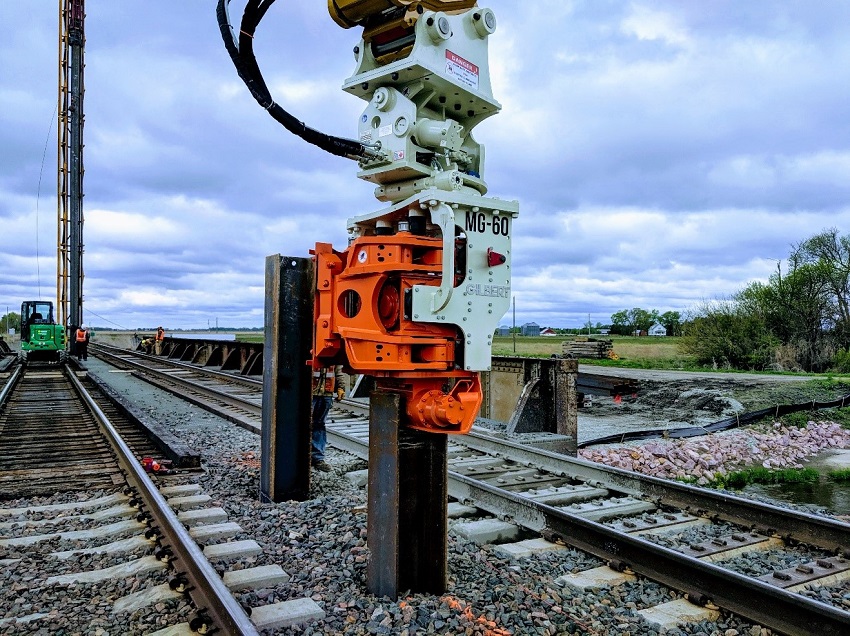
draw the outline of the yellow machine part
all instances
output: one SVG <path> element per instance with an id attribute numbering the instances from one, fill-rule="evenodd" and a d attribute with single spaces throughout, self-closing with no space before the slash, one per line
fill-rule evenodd
<path id="1" fill-rule="evenodd" d="M 393 8 L 405 8 L 413 11 L 418 5 L 427 10 L 450 12 L 468 10 L 477 5 L 477 0 L 328 0 L 329 13 L 335 22 L 344 28 L 352 28 L 356 26 L 362 26 L 370 18 Z"/>

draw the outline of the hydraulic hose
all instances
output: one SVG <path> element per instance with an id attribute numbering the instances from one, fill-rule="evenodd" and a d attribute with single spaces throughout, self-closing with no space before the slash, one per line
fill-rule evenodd
<path id="1" fill-rule="evenodd" d="M 228 11 L 229 0 L 218 0 L 216 15 L 225 47 L 239 75 L 257 102 L 277 121 L 289 131 L 308 142 L 332 154 L 353 159 L 375 155 L 374 148 L 353 140 L 325 134 L 308 126 L 275 102 L 262 76 L 253 51 L 253 38 L 257 27 L 275 0 L 249 0 L 244 11 L 238 40 L 234 37 Z"/>

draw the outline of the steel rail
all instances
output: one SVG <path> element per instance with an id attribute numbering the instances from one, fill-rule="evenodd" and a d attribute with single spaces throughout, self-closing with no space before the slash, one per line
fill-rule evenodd
<path id="1" fill-rule="evenodd" d="M 174 561 L 183 571 L 192 588 L 189 592 L 199 610 L 207 613 L 217 628 L 229 636 L 260 636 L 258 632 L 245 611 L 224 584 L 222 579 L 213 568 L 134 456 L 118 432 L 73 372 L 66 369 L 66 373 L 89 409 L 98 420 L 108 440 L 115 450 L 119 463 L 138 492 L 151 516 L 166 539 L 175 556 Z"/>
<path id="2" fill-rule="evenodd" d="M 476 506 L 494 514 L 511 518 L 526 527 L 556 536 L 565 543 L 612 563 L 617 562 L 627 569 L 686 593 L 693 600 L 707 599 L 714 604 L 783 633 L 793 636 L 846 636 L 850 631 L 850 614 L 834 607 L 745 576 L 586 519 L 449 471 L 450 482 L 449 491 L 452 496 L 474 501 Z"/>
<path id="3" fill-rule="evenodd" d="M 598 523 L 465 476 L 449 470 L 449 495 L 461 501 L 473 501 L 477 507 L 503 518 L 512 519 L 523 526 L 559 537 L 566 543 L 611 562 L 616 562 L 651 579 L 686 592 L 694 599 L 708 599 L 720 606 L 781 632 L 793 635 L 837 636 L 850 633 L 850 613 L 658 545 Z M 474 432 L 456 441 L 475 450 L 503 457 L 563 476 L 576 477 L 607 488 L 652 499 L 657 503 L 680 507 L 698 514 L 757 528 L 768 534 L 782 532 L 783 539 L 793 539 L 828 550 L 845 550 L 850 540 L 850 526 L 834 520 L 789 510 L 695 487 L 641 475 L 521 445 Z M 333 445 L 368 460 L 368 444 L 363 439 L 329 428 L 328 437 Z M 361 410 L 364 405 L 346 400 L 345 405 Z"/>
<path id="4" fill-rule="evenodd" d="M 137 351 L 130 351 L 111 345 L 98 344 L 91 346 L 90 351 L 101 351 L 106 354 L 125 360 L 127 360 L 114 352 L 130 354 L 138 358 L 155 362 L 162 362 L 169 366 L 172 366 L 198 372 L 229 381 L 251 387 L 262 387 L 262 380 L 242 376 L 204 367 L 200 367 L 194 364 L 173 358 L 141 353 Z"/>
<path id="5" fill-rule="evenodd" d="M 786 634 L 804 636 L 816 633 L 820 636 L 838 636 L 850 633 L 850 614 L 825 604 L 762 582 L 581 517 L 449 470 L 449 495 L 460 501 L 474 502 L 475 506 L 499 517 L 512 520 L 522 526 L 557 538 L 569 545 L 592 554 L 610 563 L 621 563 L 627 569 L 684 592 L 692 599 L 709 599 L 712 603 Z M 333 445 L 368 460 L 368 446 L 359 438 L 329 429 L 328 436 Z"/>
<path id="6" fill-rule="evenodd" d="M 850 549 L 850 525 L 837 520 L 747 499 L 729 493 L 714 491 L 646 475 L 637 475 L 629 471 L 555 453 L 480 434 L 474 431 L 458 442 L 470 448 L 487 454 L 503 456 L 511 460 L 564 476 L 573 477 L 614 490 L 687 511 L 699 516 L 705 516 L 742 526 L 758 529 L 760 533 L 768 535 L 779 533 L 783 539 L 796 541 L 841 554 L 847 554 Z"/>
<path id="7" fill-rule="evenodd" d="M 18 365 L 0 390 L 0 408 L 4 405 L 12 391 L 17 384 L 23 373 L 23 366 Z"/>
<path id="8" fill-rule="evenodd" d="M 141 373 L 164 379 L 168 382 L 202 394 L 212 399 L 220 400 L 232 406 L 247 410 L 260 416 L 262 412 L 261 406 L 218 389 L 204 386 L 161 370 L 148 367 L 136 361 L 126 359 L 107 352 L 100 352 L 104 358 L 127 366 Z M 203 408 L 208 408 L 208 406 L 180 393 L 180 397 Z M 204 373 L 196 367 L 192 367 L 192 371 Z M 158 361 L 159 357 L 154 359 Z"/>
<path id="9" fill-rule="evenodd" d="M 476 451 L 502 457 L 566 477 L 574 477 L 613 490 L 691 512 L 697 516 L 704 516 L 755 529 L 768 536 L 777 534 L 786 540 L 792 540 L 840 554 L 850 554 L 850 525 L 834 519 L 779 507 L 743 498 L 724 492 L 719 492 L 628 471 L 523 445 L 478 432 L 474 429 L 471 433 L 454 441 Z M 329 426 L 328 435 L 335 439 L 335 446 L 359 456 L 363 454 L 355 450 L 360 440 L 333 432 Z M 344 399 L 341 404 L 368 415 L 368 406 L 354 400 Z M 262 408 L 247 402 L 238 403 L 260 415 Z M 175 378 L 166 373 L 162 373 L 170 380 Z M 250 426 L 239 424 L 252 430 Z"/>

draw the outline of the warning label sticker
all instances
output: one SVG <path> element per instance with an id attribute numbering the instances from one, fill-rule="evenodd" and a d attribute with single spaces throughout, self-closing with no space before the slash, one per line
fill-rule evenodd
<path id="1" fill-rule="evenodd" d="M 479 67 L 446 49 L 446 74 L 450 77 L 454 77 L 458 82 L 471 88 L 477 90 L 479 89 Z"/>

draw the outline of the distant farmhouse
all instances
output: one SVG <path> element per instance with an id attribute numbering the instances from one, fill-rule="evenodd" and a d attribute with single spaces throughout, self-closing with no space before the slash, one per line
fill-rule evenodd
<path id="1" fill-rule="evenodd" d="M 553 337 L 558 335 L 556 331 L 554 329 L 547 327 L 548 328 L 541 329 L 539 333 L 540 336 Z"/>
<path id="2" fill-rule="evenodd" d="M 666 328 L 662 325 L 656 323 L 651 326 L 648 331 L 648 336 L 653 336 L 662 337 L 667 335 Z"/>

